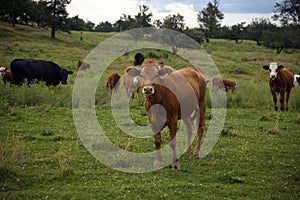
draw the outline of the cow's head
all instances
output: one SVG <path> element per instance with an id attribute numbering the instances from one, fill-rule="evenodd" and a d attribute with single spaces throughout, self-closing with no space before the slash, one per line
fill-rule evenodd
<path id="1" fill-rule="evenodd" d="M 0 67 L 0 74 L 3 78 L 4 77 L 8 69 L 9 68 Z"/>
<path id="2" fill-rule="evenodd" d="M 61 81 L 63 85 L 66 85 L 67 84 L 68 74 L 73 74 L 73 71 L 69 71 L 65 69 L 61 68 L 60 73 Z"/>
<path id="3" fill-rule="evenodd" d="M 270 77 L 273 81 L 274 80 L 278 77 L 277 76 L 278 71 L 284 68 L 285 67 L 281 65 L 277 66 L 279 65 L 275 62 L 272 62 L 268 67 L 267 65 L 263 66 L 264 71 L 265 70 L 269 70 L 270 72 Z"/>
<path id="4" fill-rule="evenodd" d="M 144 64 L 140 69 L 132 67 L 127 68 L 126 72 L 132 76 L 139 76 L 142 87 L 142 92 L 147 95 L 150 95 L 155 94 L 156 91 L 158 86 L 159 80 L 161 78 L 167 76 L 173 72 L 173 69 L 169 67 L 165 67 L 162 69 L 160 69 L 156 63 L 147 63 L 149 64 Z"/>

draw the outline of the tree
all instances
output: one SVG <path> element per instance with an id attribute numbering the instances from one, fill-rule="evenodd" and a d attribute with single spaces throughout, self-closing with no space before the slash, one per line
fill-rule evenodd
<path id="1" fill-rule="evenodd" d="M 253 21 L 248 25 L 248 29 L 249 39 L 256 41 L 257 45 L 261 46 L 262 42 L 262 38 L 263 32 L 264 31 L 275 29 L 274 28 L 275 25 L 271 24 L 271 23 L 268 19 L 264 18 L 259 18 L 261 19 L 256 18 L 251 20 Z"/>
<path id="2" fill-rule="evenodd" d="M 239 43 L 239 39 L 242 39 L 243 38 L 243 35 L 245 27 L 244 28 L 245 22 L 240 22 L 242 23 L 239 23 L 235 25 L 234 24 L 231 28 L 230 34 L 231 32 L 231 39 L 235 40 L 236 44 L 239 44 L 243 42 L 243 40 L 241 40 Z"/>
<path id="3" fill-rule="evenodd" d="M 32 4 L 31 0 L 0 0 L 0 16 L 4 17 L 5 18 L 10 22 L 11 22 L 13 27 L 17 23 L 18 18 L 25 20 L 26 23 L 30 12 Z"/>
<path id="4" fill-rule="evenodd" d="M 84 20 L 79 18 L 79 16 L 77 15 L 71 18 L 68 18 L 68 27 L 70 30 L 81 31 L 87 31 L 86 25 Z"/>
<path id="5" fill-rule="evenodd" d="M 274 9 L 275 14 L 273 15 L 273 19 L 275 20 L 279 20 L 283 26 L 287 26 L 288 24 L 292 23 L 295 25 L 300 26 L 300 0 L 282 0 L 281 4 L 277 2 L 275 5 L 275 11 Z"/>
<path id="6" fill-rule="evenodd" d="M 53 38 L 54 40 L 55 36 L 56 30 L 68 31 L 67 28 L 67 18 L 68 14 L 66 10 L 66 5 L 70 3 L 72 1 L 70 0 L 46 0 L 46 4 L 47 8 L 51 15 L 47 17 L 47 24 L 50 28 L 51 26 L 51 38 Z"/>
<path id="7" fill-rule="evenodd" d="M 155 24 L 157 28 L 162 28 L 171 29 L 182 33 L 183 32 L 185 27 L 184 18 L 183 16 L 179 14 L 176 15 L 172 14 L 174 15 L 169 15 L 164 18 L 162 23 L 160 20 L 157 20 L 153 23 Z M 162 42 L 167 44 L 171 46 L 172 50 L 172 51 L 175 55 L 177 53 L 177 49 L 185 46 L 185 44 L 181 41 L 183 41 L 182 38 L 178 38 L 182 35 L 176 34 L 164 34 L 164 30 L 162 30 L 158 36 Z"/>
<path id="8" fill-rule="evenodd" d="M 105 22 L 101 22 L 95 27 L 95 31 L 98 32 L 114 32 L 115 30 L 115 29 L 111 23 L 107 21 Z"/>
<path id="9" fill-rule="evenodd" d="M 221 21 L 224 17 L 223 13 L 220 12 L 218 8 L 218 4 L 219 4 L 218 0 L 214 0 L 212 4 L 210 1 L 207 5 L 208 6 L 198 13 L 198 17 L 197 19 L 200 26 L 200 28 L 204 29 L 206 40 L 208 43 L 209 41 L 209 39 L 212 35 L 215 30 L 220 27 L 220 23 Z"/>
<path id="10" fill-rule="evenodd" d="M 185 28 L 184 17 L 178 13 L 176 16 L 175 14 L 171 15 L 171 14 L 165 17 L 162 22 L 159 20 L 157 20 L 154 22 L 158 28 L 165 28 L 174 30 L 179 32 L 183 32 L 184 28 Z"/>
<path id="11" fill-rule="evenodd" d="M 151 24 L 151 17 L 153 16 L 151 12 L 148 15 L 147 13 L 149 10 L 149 6 L 145 5 L 140 5 L 139 8 L 139 13 L 134 17 L 135 21 L 136 24 L 134 28 L 149 27 L 153 26 Z"/>

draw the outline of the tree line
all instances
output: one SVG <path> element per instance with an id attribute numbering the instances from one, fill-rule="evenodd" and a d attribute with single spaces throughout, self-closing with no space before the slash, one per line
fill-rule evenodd
<path id="1" fill-rule="evenodd" d="M 281 0 L 281 2 L 276 2 L 274 6 L 274 14 L 271 19 L 279 22 L 277 24 L 271 23 L 270 19 L 262 18 L 254 18 L 251 23 L 247 25 L 243 22 L 230 26 L 221 26 L 221 23 L 224 18 L 224 14 L 219 9 L 220 0 L 211 0 L 204 9 L 198 12 L 197 20 L 200 26 L 196 28 L 190 28 L 185 25 L 184 17 L 179 14 L 168 15 L 164 19 L 155 21 L 151 23 L 153 15 L 149 10 L 148 5 L 141 5 L 137 14 L 133 16 L 124 14 L 114 24 L 107 21 L 101 22 L 97 25 L 90 21 L 85 22 L 77 16 L 69 18 L 65 7 L 72 1 L 70 0 L 0 0 L 0 20 L 10 22 L 13 26 L 17 23 L 51 28 L 51 37 L 55 39 L 55 31 L 60 30 L 65 31 L 70 33 L 71 30 L 80 31 L 111 32 L 119 32 L 137 28 L 146 27 L 164 28 L 171 29 L 184 33 L 191 37 L 200 43 L 209 42 L 211 38 L 218 38 L 234 40 L 237 45 L 244 40 L 252 40 L 256 41 L 257 45 L 261 45 L 275 49 L 279 54 L 284 49 L 286 50 L 295 48 L 300 49 L 300 0 Z"/>

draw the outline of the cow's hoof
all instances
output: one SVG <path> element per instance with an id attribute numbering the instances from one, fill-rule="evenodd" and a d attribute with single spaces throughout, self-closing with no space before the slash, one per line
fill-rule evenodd
<path id="1" fill-rule="evenodd" d="M 177 161 L 175 162 L 173 162 L 171 166 L 171 168 L 175 170 L 179 170 L 180 168 L 179 162 Z"/>
<path id="2" fill-rule="evenodd" d="M 162 162 L 158 160 L 155 160 L 154 163 L 154 168 L 157 169 L 161 168 L 162 166 Z"/>

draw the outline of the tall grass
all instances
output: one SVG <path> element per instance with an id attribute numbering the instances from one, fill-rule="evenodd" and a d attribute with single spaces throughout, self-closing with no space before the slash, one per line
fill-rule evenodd
<path id="1" fill-rule="evenodd" d="M 36 84 L 27 85 L 25 84 L 21 86 L 12 86 L 0 84 L 0 91 L 1 89 L 0 98 L 1 103 L 0 108 L 0 114 L 9 114 L 16 107 L 32 107 L 36 106 L 55 107 L 66 107 L 71 108 L 71 94 L 72 90 L 68 86 L 48 87 L 42 83 L 34 83 Z"/>

